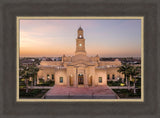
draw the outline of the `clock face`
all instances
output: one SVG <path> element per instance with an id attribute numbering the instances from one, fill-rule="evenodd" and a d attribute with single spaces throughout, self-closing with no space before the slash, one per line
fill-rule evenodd
<path id="1" fill-rule="evenodd" d="M 81 34 L 79 37 L 82 38 Z"/>
<path id="2" fill-rule="evenodd" d="M 82 44 L 79 44 L 79 46 L 82 46 Z"/>

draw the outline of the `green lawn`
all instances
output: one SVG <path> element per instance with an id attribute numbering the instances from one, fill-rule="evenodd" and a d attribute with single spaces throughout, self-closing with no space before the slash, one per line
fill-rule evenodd
<path id="1" fill-rule="evenodd" d="M 119 80 L 117 81 L 107 81 L 107 85 L 110 86 L 120 86 L 122 82 L 123 81 Z M 136 84 L 136 88 L 141 88 L 141 79 L 137 79 L 135 86 Z M 132 81 L 130 81 L 130 86 L 134 86 L 134 82 Z M 126 83 L 124 80 L 124 84 Z M 127 85 L 123 85 L 125 86 Z"/>
<path id="2" fill-rule="evenodd" d="M 122 82 L 121 78 L 120 80 L 116 81 L 107 81 L 107 85 L 110 86 L 121 86 Z M 126 86 L 124 81 L 123 85 L 124 83 L 124 86 Z"/>
<path id="3" fill-rule="evenodd" d="M 55 82 L 50 80 L 51 81 L 41 82 L 42 83 L 35 85 L 38 86 L 54 86 Z"/>
<path id="4" fill-rule="evenodd" d="M 26 92 L 26 89 L 20 89 L 19 92 L 19 97 L 22 98 L 40 98 L 50 89 L 29 89 L 27 94 Z"/>
<path id="5" fill-rule="evenodd" d="M 133 89 L 130 90 L 126 89 L 111 89 L 121 98 L 140 98 L 141 96 L 141 89 L 137 89 L 136 92 L 136 94 L 133 93 Z"/>
<path id="6" fill-rule="evenodd" d="M 119 85 L 123 82 L 115 81 L 108 81 L 107 84 L 109 86 L 121 86 Z"/>

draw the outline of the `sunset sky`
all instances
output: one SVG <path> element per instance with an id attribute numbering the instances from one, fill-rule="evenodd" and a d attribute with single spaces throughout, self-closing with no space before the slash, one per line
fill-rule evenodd
<path id="1" fill-rule="evenodd" d="M 98 54 L 99 56 L 104 57 L 110 57 L 137 56 L 141 56 L 141 20 L 120 20 L 116 19 L 118 20 L 20 20 L 20 56 L 22 57 L 26 57 L 30 56 L 35 57 L 49 56 L 50 57 L 61 56 L 64 54 L 68 56 L 73 56 L 75 53 L 76 46 L 77 30 L 80 26 L 83 28 L 84 32 L 84 37 L 86 40 L 86 47 L 87 55 L 90 56 L 94 56 Z"/>

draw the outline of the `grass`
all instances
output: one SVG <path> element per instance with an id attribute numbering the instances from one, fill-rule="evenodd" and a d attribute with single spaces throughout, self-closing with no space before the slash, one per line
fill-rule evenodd
<path id="1" fill-rule="evenodd" d="M 117 81 L 107 81 L 107 85 L 110 86 L 121 86 L 122 82 L 123 81 L 119 80 Z M 124 86 L 125 86 L 125 85 L 124 84 Z"/>
<path id="2" fill-rule="evenodd" d="M 54 86 L 55 82 L 50 80 L 51 81 L 47 81 L 43 83 L 35 85 L 38 86 Z"/>
<path id="3" fill-rule="evenodd" d="M 119 80 L 117 81 L 107 81 L 107 85 L 110 86 L 121 86 L 122 82 L 123 81 Z M 136 88 L 141 88 L 141 79 L 137 79 L 135 86 L 136 84 Z M 134 82 L 132 81 L 130 81 L 130 86 L 134 86 Z M 126 86 L 125 81 L 124 82 L 125 85 L 123 86 Z"/>
<path id="4" fill-rule="evenodd" d="M 141 89 L 137 89 L 136 92 L 136 94 L 134 94 L 133 89 L 127 90 L 129 89 L 113 89 L 114 92 L 121 98 L 140 98 L 141 96 Z"/>
<path id="5" fill-rule="evenodd" d="M 29 89 L 27 94 L 26 92 L 26 89 L 20 89 L 19 92 L 19 97 L 22 98 L 40 98 L 50 89 Z"/>

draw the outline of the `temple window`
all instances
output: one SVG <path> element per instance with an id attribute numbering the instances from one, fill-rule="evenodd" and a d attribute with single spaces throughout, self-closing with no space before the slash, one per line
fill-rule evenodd
<path id="1" fill-rule="evenodd" d="M 47 80 L 49 80 L 49 74 L 47 74 Z"/>
<path id="2" fill-rule="evenodd" d="M 110 75 L 108 73 L 107 75 L 107 79 L 109 80 L 110 79 Z"/>
<path id="3" fill-rule="evenodd" d="M 52 74 L 52 80 L 54 80 L 54 74 Z"/>
<path id="4" fill-rule="evenodd" d="M 99 83 L 102 83 L 102 77 L 99 77 Z"/>
<path id="5" fill-rule="evenodd" d="M 113 73 L 112 78 L 113 79 L 115 79 L 115 75 Z"/>
<path id="6" fill-rule="evenodd" d="M 60 83 L 63 83 L 63 77 L 60 77 Z"/>

